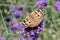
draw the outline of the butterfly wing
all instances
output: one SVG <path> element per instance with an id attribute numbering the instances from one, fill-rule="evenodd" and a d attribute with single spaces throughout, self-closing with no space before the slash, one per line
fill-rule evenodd
<path id="1" fill-rule="evenodd" d="M 42 21 L 43 17 L 43 10 L 41 9 L 37 9 L 39 10 L 36 10 L 26 16 L 24 20 L 23 25 L 26 27 L 35 27 L 36 26 Z"/>
<path id="2" fill-rule="evenodd" d="M 32 25 L 33 27 L 36 26 L 42 21 L 43 17 L 43 13 L 39 10 L 40 11 L 34 11 L 29 15 L 31 15 L 33 19 L 32 19 L 34 24 Z"/>
<path id="3" fill-rule="evenodd" d="M 24 20 L 23 25 L 26 27 L 32 26 L 33 25 L 33 21 L 31 17 L 29 16 L 31 15 L 27 15 Z"/>

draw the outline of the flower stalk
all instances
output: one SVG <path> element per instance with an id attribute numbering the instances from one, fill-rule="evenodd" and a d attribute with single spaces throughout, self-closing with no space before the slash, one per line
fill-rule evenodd
<path id="1" fill-rule="evenodd" d="M 4 20 L 4 18 L 2 14 L 2 11 L 0 11 L 2 20 L 3 22 L 4 27 L 5 25 L 6 33 L 6 38 L 8 35 L 8 30 L 6 26 L 6 24 Z"/>

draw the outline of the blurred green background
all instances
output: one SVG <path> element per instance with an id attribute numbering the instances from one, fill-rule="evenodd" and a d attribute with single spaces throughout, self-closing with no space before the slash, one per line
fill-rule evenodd
<path id="1" fill-rule="evenodd" d="M 45 25 L 44 30 L 45 31 L 41 32 L 40 33 L 38 40 L 60 40 L 60 12 L 56 12 L 54 9 L 54 2 L 57 0 L 46 0 L 48 1 L 48 5 L 46 7 L 46 11 L 45 9 L 46 12 L 44 16 L 45 21 Z M 11 5 L 15 5 L 16 6 L 20 4 L 24 4 L 25 6 L 25 12 L 26 10 L 28 14 L 29 12 L 30 13 L 36 9 L 37 9 L 37 8 L 34 3 L 35 3 L 36 0 L 0 0 L 0 35 L 4 36 L 3 37 L 7 37 L 7 39 L 8 40 L 12 40 L 14 38 L 19 38 L 21 35 L 20 36 L 16 34 L 11 33 L 11 34 L 8 35 L 8 38 L 7 36 L 7 32 L 6 32 L 7 30 L 9 34 L 9 26 L 7 24 L 9 23 L 6 22 L 6 18 L 7 16 L 11 16 L 10 12 L 9 11 L 9 6 Z M 22 21 L 24 18 L 24 16 L 21 16 L 19 19 L 19 21 Z M 26 13 L 24 14 L 25 16 L 26 14 Z"/>

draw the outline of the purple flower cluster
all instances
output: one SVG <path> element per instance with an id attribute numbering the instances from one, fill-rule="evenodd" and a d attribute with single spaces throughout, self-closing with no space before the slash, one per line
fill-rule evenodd
<path id="1" fill-rule="evenodd" d="M 0 40 L 7 40 L 5 38 L 0 36 Z"/>
<path id="2" fill-rule="evenodd" d="M 21 4 L 17 7 L 17 10 L 23 11 L 23 10 L 25 7 L 25 5 Z"/>
<path id="3" fill-rule="evenodd" d="M 56 1 L 58 2 L 55 2 L 54 7 L 56 11 L 60 11 L 60 1 Z"/>
<path id="4" fill-rule="evenodd" d="M 24 32 L 25 36 L 29 37 L 34 36 L 37 34 L 39 34 L 39 32 L 43 30 L 43 24 L 44 26 L 43 22 L 44 23 L 43 19 L 39 25 L 35 27 L 31 27 L 25 28 L 25 32 L 26 30 L 25 34 Z"/>
<path id="5" fill-rule="evenodd" d="M 37 40 L 32 37 L 29 37 L 27 38 L 18 38 L 18 40 Z"/>
<path id="6" fill-rule="evenodd" d="M 15 18 L 19 18 L 22 14 L 25 7 L 25 5 L 21 4 L 17 7 L 16 7 L 13 5 L 12 4 L 9 8 L 11 14 L 12 13 L 13 14 Z"/>
<path id="7" fill-rule="evenodd" d="M 36 1 L 35 5 L 39 7 L 40 8 L 47 6 L 47 0 L 39 0 L 37 1 Z"/>
<path id="8" fill-rule="evenodd" d="M 13 23 L 11 27 L 11 30 L 19 30 L 19 32 L 20 34 L 23 34 L 24 37 L 27 37 L 28 40 L 30 40 L 31 37 L 31 40 L 37 40 L 39 32 L 43 30 L 44 20 L 42 20 L 38 26 L 35 27 L 28 27 L 28 28 L 25 28 L 23 27 L 22 22 L 19 23 Z M 25 38 L 22 38 L 22 40 L 25 40 Z M 21 39 L 20 39 L 21 40 Z"/>
<path id="9" fill-rule="evenodd" d="M 11 12 L 13 12 L 15 8 L 15 7 L 16 6 L 13 5 L 9 6 L 10 13 Z"/>
<path id="10" fill-rule="evenodd" d="M 20 25 L 16 22 L 14 22 L 13 24 L 12 22 L 10 29 L 11 27 L 11 31 L 14 30 L 18 30 L 18 25 Z"/>

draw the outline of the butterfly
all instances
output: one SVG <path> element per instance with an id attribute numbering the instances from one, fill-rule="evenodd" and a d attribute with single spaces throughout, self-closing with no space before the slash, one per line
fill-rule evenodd
<path id="1" fill-rule="evenodd" d="M 25 28 L 30 27 L 36 27 L 43 19 L 43 17 L 45 10 L 44 8 L 39 8 L 35 10 L 31 13 L 26 16 L 23 22 L 24 23 L 22 23 Z"/>

